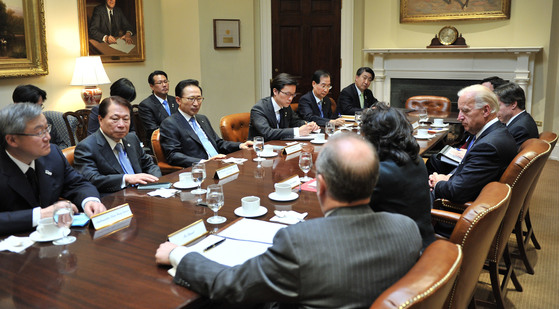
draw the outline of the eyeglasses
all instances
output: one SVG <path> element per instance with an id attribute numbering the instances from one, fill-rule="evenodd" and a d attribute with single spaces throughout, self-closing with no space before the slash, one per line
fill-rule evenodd
<path id="1" fill-rule="evenodd" d="M 322 83 L 317 85 L 319 86 L 325 90 L 331 90 L 332 88 L 332 86 L 331 85 L 327 85 L 327 84 Z"/>
<path id="2" fill-rule="evenodd" d="M 204 97 L 180 97 L 183 99 L 187 100 L 187 102 L 192 103 L 196 102 L 195 101 L 199 103 L 202 103 L 204 99 Z"/>
<path id="3" fill-rule="evenodd" d="M 27 136 L 31 136 L 43 138 L 47 135 L 46 134 L 51 132 L 51 126 L 49 123 L 46 128 L 36 133 L 7 133 L 12 135 Z"/>
<path id="4" fill-rule="evenodd" d="M 158 85 L 163 84 L 167 84 L 170 82 L 167 80 L 163 80 L 159 81 L 155 81 L 154 84 Z"/>
<path id="5" fill-rule="evenodd" d="M 293 98 L 298 95 L 298 93 L 290 94 L 292 93 L 286 92 L 281 91 L 279 92 L 291 98 Z"/>

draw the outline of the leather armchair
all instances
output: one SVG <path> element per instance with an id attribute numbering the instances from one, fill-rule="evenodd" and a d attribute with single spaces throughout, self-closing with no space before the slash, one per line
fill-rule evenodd
<path id="1" fill-rule="evenodd" d="M 410 270 L 407 274 L 380 295 L 375 301 L 369 309 L 409 308 L 420 309 L 442 308 L 455 281 L 462 261 L 462 251 L 460 246 L 444 240 L 437 240 L 426 248 L 419 260 Z"/>
<path id="2" fill-rule="evenodd" d="M 429 116 L 434 117 L 447 117 L 451 111 L 451 103 L 449 99 L 445 97 L 439 96 L 412 96 L 406 100 L 405 107 L 408 109 L 416 109 L 423 108 L 427 110 Z"/>
<path id="3" fill-rule="evenodd" d="M 250 120 L 250 113 L 237 113 L 222 117 L 220 121 L 220 129 L 223 140 L 238 142 L 244 142 L 248 139 L 248 135 Z"/>
<path id="4" fill-rule="evenodd" d="M 74 156 L 75 146 L 73 146 L 63 149 L 62 150 L 63 155 L 64 155 L 68 162 L 73 168 L 74 164 Z"/>
<path id="5" fill-rule="evenodd" d="M 160 144 L 160 130 L 158 129 L 153 132 L 151 138 L 151 145 L 159 167 L 162 173 L 162 174 L 166 174 L 171 173 L 175 171 L 183 169 L 183 168 L 179 166 L 175 166 L 168 164 L 166 160 L 165 155 Z"/>

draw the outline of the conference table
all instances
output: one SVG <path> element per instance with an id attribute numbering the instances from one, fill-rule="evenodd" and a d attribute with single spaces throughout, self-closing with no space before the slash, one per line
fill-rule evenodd
<path id="1" fill-rule="evenodd" d="M 298 199 L 290 202 L 275 202 L 268 198 L 268 194 L 274 191 L 274 184 L 295 175 L 304 176 L 298 165 L 299 152 L 289 155 L 279 154 L 264 161 L 260 167 L 252 160 L 256 155 L 253 149 L 232 152 L 229 157 L 246 158 L 245 162 L 239 165 L 239 173 L 220 180 L 212 177 L 217 169 L 228 165 L 219 160 L 205 163 L 207 177 L 203 183 L 202 188 L 215 183 L 222 183 L 226 202 L 218 213 L 228 220 L 219 226 L 205 222 L 213 213 L 209 208 L 197 205 L 198 196 L 187 190 L 181 190 L 171 198 L 151 197 L 147 191 L 129 188 L 104 197 L 102 201 L 108 209 L 128 203 L 133 214 L 132 218 L 123 224 L 96 230 L 91 225 L 81 228 L 72 228 L 71 235 L 78 237 L 76 242 L 65 246 L 54 246 L 52 242 L 36 243 L 21 253 L 0 252 L 0 308 L 68 308 L 91 307 L 114 308 L 207 308 L 209 300 L 183 287 L 174 284 L 171 277 L 166 271 L 170 268 L 156 265 L 154 255 L 159 244 L 167 240 L 168 235 L 199 220 L 204 220 L 207 229 L 211 234 L 240 218 L 233 213 L 235 209 L 241 206 L 241 197 L 252 195 L 260 197 L 262 206 L 267 208 L 267 213 L 257 219 L 268 220 L 274 216 L 274 210 L 293 210 L 300 213 L 308 212 L 306 219 L 322 217 L 315 191 L 300 191 Z M 177 182 L 181 173 L 191 169 L 185 169 L 159 178 L 161 182 Z M 314 161 L 323 145 L 314 145 L 307 141 L 303 146 L 303 150 L 312 151 Z M 439 133 L 436 137 L 422 145 L 422 150 L 441 139 L 445 133 Z M 287 141 L 271 141 L 277 147 L 286 145 Z M 314 168 L 308 174 L 315 177 Z M 17 236 L 28 236 L 27 232 Z"/>

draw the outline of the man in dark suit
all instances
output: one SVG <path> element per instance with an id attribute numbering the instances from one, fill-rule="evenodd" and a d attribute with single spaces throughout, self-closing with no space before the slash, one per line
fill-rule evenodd
<path id="1" fill-rule="evenodd" d="M 234 267 L 228 267 L 209 260 L 198 252 L 192 252 L 186 247 L 178 247 L 168 242 L 160 245 L 156 253 L 156 262 L 178 267 L 173 281 L 213 300 L 247 304 L 267 302 L 279 302 L 306 308 L 367 308 L 386 289 L 405 274 L 417 261 L 422 243 L 418 228 L 412 219 L 402 215 L 385 212 L 375 213 L 368 205 L 378 174 L 378 158 L 372 145 L 354 134 L 344 133 L 332 137 L 323 148 L 316 161 L 317 187 L 317 197 L 325 217 L 313 219 L 280 229 L 274 237 L 273 245 L 262 254 Z"/>
<path id="2" fill-rule="evenodd" d="M 375 75 L 372 69 L 368 67 L 362 67 L 357 70 L 354 83 L 344 88 L 341 92 L 338 101 L 338 112 L 344 115 L 354 115 L 356 111 L 360 111 L 371 106 L 378 101 L 373 95 L 372 91 L 368 89 L 375 76 Z"/>
<path id="3" fill-rule="evenodd" d="M 174 97 L 168 96 L 169 88 L 169 83 L 166 72 L 156 70 L 148 75 L 148 82 L 152 90 L 152 94 L 142 101 L 139 105 L 139 115 L 142 121 L 148 139 L 151 139 L 152 132 L 160 127 L 161 122 L 168 117 L 178 111 L 178 105 Z"/>
<path id="4" fill-rule="evenodd" d="M 314 130 L 319 129 L 319 126 L 313 122 L 308 123 L 297 116 L 290 107 L 291 102 L 296 95 L 296 90 L 297 80 L 292 76 L 286 73 L 280 73 L 272 80 L 271 87 L 271 96 L 259 100 L 252 108 L 250 114 L 249 134 L 248 139 L 252 139 L 256 136 L 263 136 L 265 141 L 287 139 L 291 139 L 296 137 L 309 135 Z"/>
<path id="5" fill-rule="evenodd" d="M 322 70 L 318 70 L 314 72 L 312 79 L 312 84 L 313 90 L 300 97 L 298 108 L 298 113 L 305 121 L 314 121 L 319 126 L 326 126 L 327 122 L 331 122 L 337 126 L 341 126 L 345 123 L 344 119 L 338 116 L 337 112 L 332 111 L 331 100 L 327 95 L 331 88 L 331 75 L 327 72 Z"/>
<path id="6" fill-rule="evenodd" d="M 96 132 L 80 142 L 75 148 L 74 159 L 74 166 L 87 179 L 96 186 L 100 193 L 109 193 L 124 189 L 126 186 L 156 182 L 161 175 L 160 169 L 144 151 L 137 136 L 133 133 L 129 133 L 131 104 L 120 96 L 111 96 L 103 100 L 99 106 L 99 121 L 100 127 Z"/>
<path id="7" fill-rule="evenodd" d="M 92 14 L 89 27 L 89 37 L 99 42 L 104 42 L 110 44 L 115 44 L 118 38 L 123 39 L 128 45 L 133 43 L 132 37 L 134 30 L 126 18 L 121 8 L 115 6 L 117 0 L 106 0 L 105 4 L 100 5 L 95 7 Z"/>
<path id="8" fill-rule="evenodd" d="M 169 164 L 179 166 L 188 167 L 198 162 L 217 159 L 224 158 L 226 154 L 242 149 L 248 149 L 252 142 L 250 141 L 243 143 L 222 140 L 213 129 L 207 117 L 203 115 L 198 114 L 204 99 L 202 96 L 202 90 L 197 80 L 189 79 L 178 83 L 175 89 L 176 99 L 179 106 L 179 112 L 174 114 L 166 119 L 161 123 L 160 134 L 160 143 Z"/>
<path id="9" fill-rule="evenodd" d="M 77 205 L 89 216 L 106 210 L 104 205 L 100 203 L 98 191 L 69 165 L 59 148 L 49 143 L 50 137 L 50 127 L 39 106 L 34 104 L 22 103 L 7 106 L 0 111 L 0 134 L 1 138 L 0 161 L 0 190 L 2 197 L 0 204 L 0 234 L 15 233 L 30 230 L 37 225 L 40 219 L 52 217 L 55 203 L 67 203 L 67 201 L 59 201 L 60 198 L 68 199 L 72 204 L 74 211 L 78 211 Z"/>
<path id="10" fill-rule="evenodd" d="M 499 100 L 499 110 L 497 116 L 501 122 L 505 124 L 516 141 L 518 147 L 520 147 L 525 140 L 532 138 L 539 138 L 539 134 L 537 126 L 531 115 L 525 111 L 525 92 L 517 83 L 509 82 L 495 89 L 494 91 Z"/>
<path id="11" fill-rule="evenodd" d="M 459 114 L 458 118 L 461 122 L 465 130 L 474 136 L 463 159 L 451 176 L 435 173 L 428 176 L 434 199 L 444 198 L 457 203 L 464 203 L 475 199 L 486 184 L 492 181 L 498 181 L 502 174 L 516 155 L 518 150 L 515 140 L 506 128 L 497 118 L 497 113 L 499 109 L 498 100 L 495 94 L 485 86 L 479 85 L 472 85 L 461 90 L 458 94 L 458 104 Z"/>

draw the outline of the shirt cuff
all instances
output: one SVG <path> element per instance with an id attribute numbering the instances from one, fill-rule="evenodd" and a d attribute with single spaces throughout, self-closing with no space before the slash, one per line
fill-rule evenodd
<path id="1" fill-rule="evenodd" d="M 300 128 L 296 127 L 294 129 L 293 127 L 294 133 L 294 137 L 298 137 L 300 136 L 299 133 L 299 129 Z"/>
<path id="2" fill-rule="evenodd" d="M 36 227 L 38 224 L 41 218 L 40 212 L 41 208 L 42 207 L 34 207 L 32 211 L 32 227 Z"/>
<path id="3" fill-rule="evenodd" d="M 177 247 L 171 251 L 169 257 L 171 265 L 175 268 L 177 267 L 177 266 L 185 255 L 193 251 L 188 248 L 183 246 L 178 246 L 180 247 Z"/>
<path id="4" fill-rule="evenodd" d="M 82 201 L 81 206 L 82 210 L 85 210 L 85 206 L 88 202 L 93 201 L 101 203 L 99 202 L 101 202 L 99 198 L 95 197 L 88 197 L 86 198 Z"/>
<path id="5" fill-rule="evenodd" d="M 125 179 L 126 174 L 123 174 L 121 186 L 121 190 L 122 189 L 126 188 L 127 185 Z"/>

